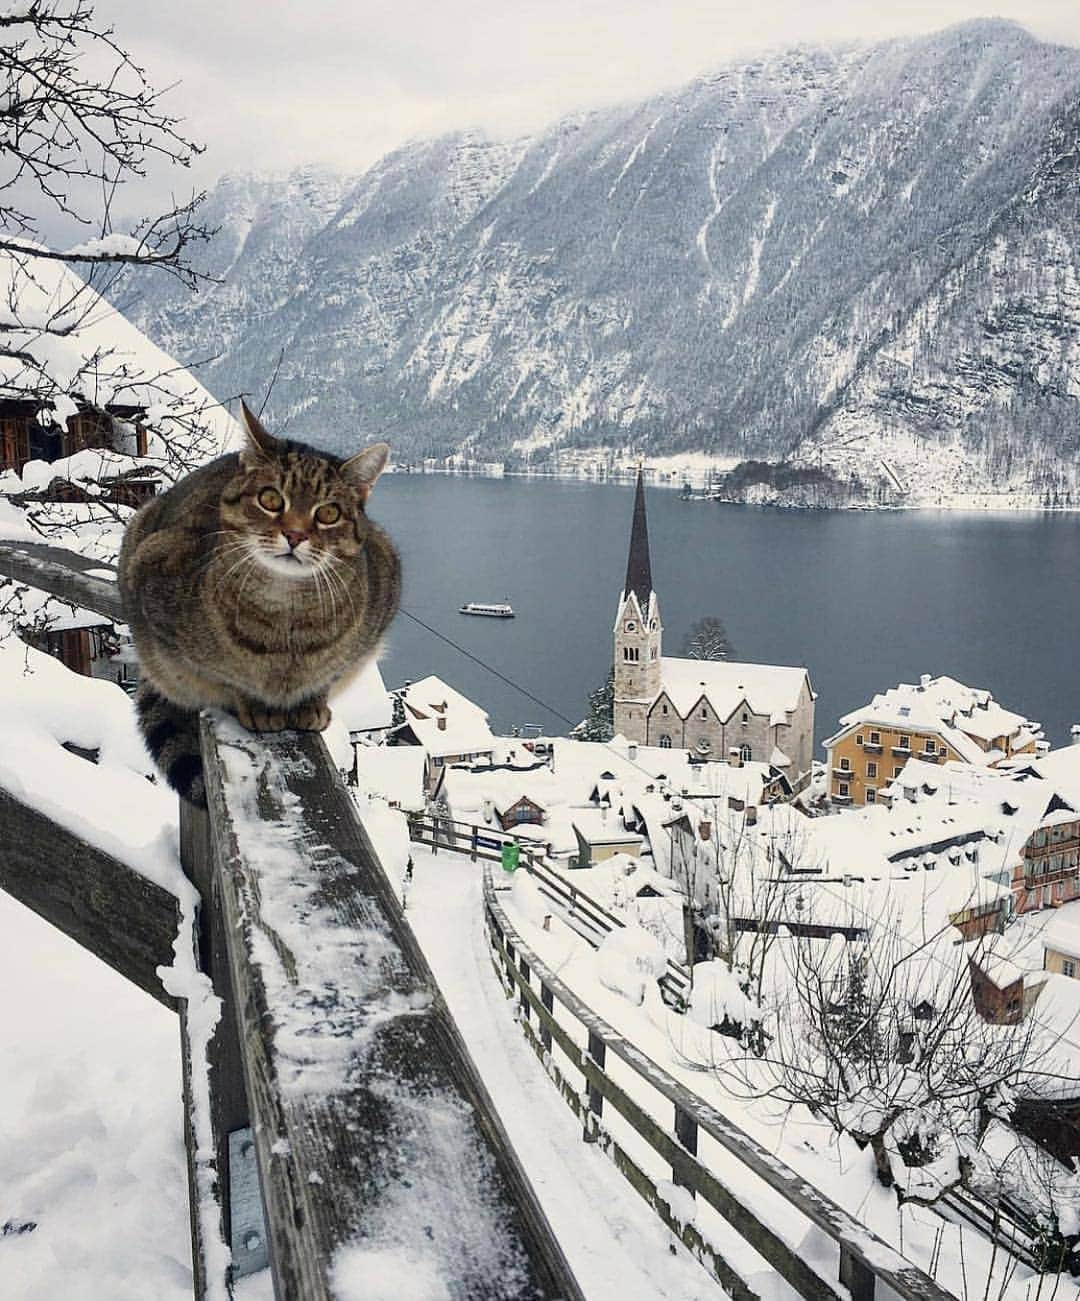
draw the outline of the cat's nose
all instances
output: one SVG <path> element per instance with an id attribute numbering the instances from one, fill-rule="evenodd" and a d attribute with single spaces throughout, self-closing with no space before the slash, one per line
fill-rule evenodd
<path id="1" fill-rule="evenodd" d="M 301 542 L 306 541 L 309 535 L 306 531 L 296 530 L 282 530 L 283 534 L 290 546 L 290 548 L 295 550 Z"/>

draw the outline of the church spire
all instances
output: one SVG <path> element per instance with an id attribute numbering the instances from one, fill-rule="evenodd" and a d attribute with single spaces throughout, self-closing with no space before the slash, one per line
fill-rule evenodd
<path id="1" fill-rule="evenodd" d="M 647 609 L 653 588 L 652 582 L 643 478 L 643 470 L 639 465 L 629 552 L 624 591 L 624 597 L 635 592 L 643 614 Z"/>

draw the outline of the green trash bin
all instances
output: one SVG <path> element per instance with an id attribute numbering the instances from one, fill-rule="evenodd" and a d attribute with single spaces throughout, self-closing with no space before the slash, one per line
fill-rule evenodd
<path id="1" fill-rule="evenodd" d="M 501 853 L 501 865 L 503 870 L 508 873 L 514 873 L 517 869 L 519 865 L 520 855 L 520 847 L 515 843 L 507 843 L 502 844 Z"/>

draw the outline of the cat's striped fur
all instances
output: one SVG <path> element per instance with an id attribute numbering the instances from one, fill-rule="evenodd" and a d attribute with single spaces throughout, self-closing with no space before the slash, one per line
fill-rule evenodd
<path id="1" fill-rule="evenodd" d="M 205 803 L 198 739 L 198 710 L 203 707 L 225 708 L 253 731 L 322 730 L 330 722 L 327 694 L 353 676 L 375 652 L 399 602 L 400 563 L 390 538 L 366 517 L 365 502 L 386 461 L 388 449 L 380 443 L 347 460 L 294 441 L 273 439 L 244 405 L 249 446 L 200 468 L 139 510 L 126 531 L 119 562 L 120 588 L 139 659 L 141 680 L 135 706 L 149 750 L 172 786 L 193 803 Z"/>

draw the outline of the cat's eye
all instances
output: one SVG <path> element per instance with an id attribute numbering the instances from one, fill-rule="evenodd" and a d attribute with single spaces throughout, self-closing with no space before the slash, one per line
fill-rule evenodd
<path id="1" fill-rule="evenodd" d="M 284 508 L 284 500 L 280 492 L 273 488 L 268 487 L 261 489 L 257 496 L 258 504 L 265 510 L 272 513 L 279 513 Z"/>
<path id="2" fill-rule="evenodd" d="M 342 515 L 341 509 L 336 503 L 326 503 L 318 507 L 315 512 L 315 519 L 320 525 L 327 526 L 335 524 L 340 520 Z"/>

